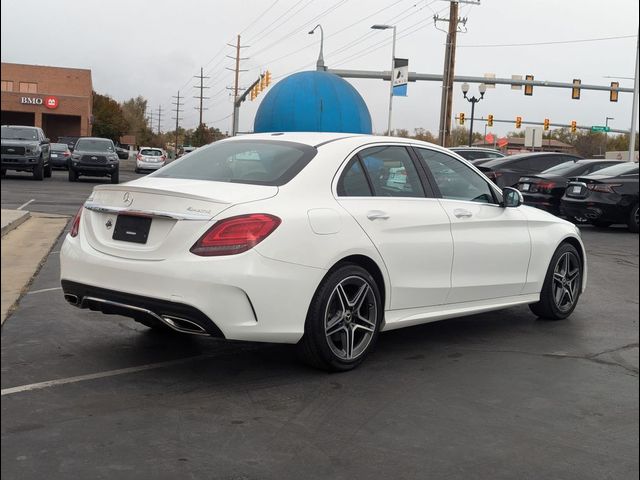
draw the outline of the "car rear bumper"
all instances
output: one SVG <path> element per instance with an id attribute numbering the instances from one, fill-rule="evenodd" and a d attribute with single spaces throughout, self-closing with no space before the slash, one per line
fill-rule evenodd
<path id="1" fill-rule="evenodd" d="M 551 195 L 545 194 L 533 194 L 521 192 L 523 194 L 524 200 L 525 205 L 527 205 L 544 210 L 555 215 L 560 215 L 560 198 Z"/>
<path id="2" fill-rule="evenodd" d="M 560 209 L 562 214 L 570 217 L 585 218 L 589 221 L 596 221 L 616 223 L 627 223 L 630 208 L 611 203 L 589 201 L 578 199 L 568 199 L 564 198 L 561 203 Z"/>
<path id="3" fill-rule="evenodd" d="M 164 166 L 166 162 L 150 162 L 136 161 L 136 168 L 142 170 L 156 170 Z"/>
<path id="4" fill-rule="evenodd" d="M 200 257 L 190 253 L 187 247 L 173 259 L 157 261 L 130 260 L 101 253 L 89 245 L 81 230 L 80 235 L 74 238 L 67 236 L 61 251 L 61 281 L 64 292 L 77 306 L 121 314 L 131 317 L 144 313 L 139 309 L 149 310 L 159 317 L 172 316 L 191 321 L 202 327 L 207 334 L 219 334 L 228 339 L 288 343 L 295 343 L 302 337 L 308 308 L 317 287 L 325 274 L 325 270 L 269 259 L 252 250 L 240 254 L 221 257 Z"/>

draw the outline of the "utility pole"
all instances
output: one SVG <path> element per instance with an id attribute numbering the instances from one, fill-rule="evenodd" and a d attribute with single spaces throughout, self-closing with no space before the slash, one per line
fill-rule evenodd
<path id="1" fill-rule="evenodd" d="M 240 57 L 241 49 L 248 46 L 241 46 L 241 37 L 238 33 L 236 44 L 226 44 L 236 49 L 235 56 L 236 57 L 226 56 L 235 60 L 235 69 L 229 69 L 235 71 L 234 80 L 234 86 L 232 87 L 233 95 L 233 104 L 232 127 L 232 136 L 235 136 L 238 130 L 239 118 L 238 98 L 240 86 L 239 85 L 239 78 L 240 72 L 245 71 L 240 69 L 240 64 L 241 60 L 245 60 L 249 57 Z"/>
<path id="2" fill-rule="evenodd" d="M 161 131 L 162 110 L 162 106 L 160 105 L 158 106 L 157 129 L 157 134 L 159 135 Z"/>
<path id="3" fill-rule="evenodd" d="M 175 120 L 175 133 L 174 154 L 174 159 L 177 158 L 178 144 L 178 131 L 180 118 L 180 114 L 183 110 L 180 108 L 181 104 L 180 99 L 181 101 L 180 91 L 178 91 L 176 96 L 172 96 L 177 100 L 171 103 L 176 106 L 175 113 L 175 117 L 171 117 Z"/>
<path id="4" fill-rule="evenodd" d="M 200 79 L 200 84 L 194 87 L 199 89 L 200 93 L 198 96 L 194 96 L 194 98 L 199 99 L 199 106 L 195 107 L 195 109 L 199 110 L 199 126 L 203 126 L 203 111 L 207 109 L 203 105 L 203 100 L 210 98 L 204 96 L 204 89 L 209 87 L 204 85 L 204 79 L 208 79 L 209 77 L 204 75 L 202 66 L 201 68 L 201 72 L 199 76 L 194 77 Z"/>
<path id="5" fill-rule="evenodd" d="M 443 146 L 450 146 L 454 75 L 457 34 L 459 30 L 459 23 L 466 27 L 467 18 L 459 18 L 459 3 L 465 3 L 478 5 L 480 1 L 466 0 L 450 0 L 450 10 L 448 19 L 441 18 L 437 15 L 434 16 L 434 26 L 439 21 L 448 22 L 448 27 L 446 41 L 441 102 L 439 132 L 439 143 Z"/>

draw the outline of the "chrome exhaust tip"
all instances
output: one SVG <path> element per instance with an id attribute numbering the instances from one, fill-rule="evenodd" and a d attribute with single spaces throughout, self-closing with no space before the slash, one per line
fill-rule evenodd
<path id="1" fill-rule="evenodd" d="M 184 318 L 173 316 L 166 315 L 162 315 L 161 318 L 163 322 L 173 329 L 181 332 L 194 334 L 209 335 L 203 327 L 192 321 Z"/>
<path id="2" fill-rule="evenodd" d="M 73 294 L 67 294 L 69 293 L 63 295 L 66 301 L 70 304 L 74 306 L 78 306 L 80 302 L 78 296 Z"/>

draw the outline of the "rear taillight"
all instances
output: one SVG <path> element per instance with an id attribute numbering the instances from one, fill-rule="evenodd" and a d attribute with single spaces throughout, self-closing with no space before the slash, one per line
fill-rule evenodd
<path id="1" fill-rule="evenodd" d="M 63 155 L 65 157 L 69 157 L 71 155 L 70 151 L 65 151 Z"/>
<path id="2" fill-rule="evenodd" d="M 614 188 L 614 187 L 618 187 L 623 185 L 621 184 L 591 184 L 587 185 L 588 189 L 596 192 L 607 193 L 617 193 Z"/>
<path id="3" fill-rule="evenodd" d="M 78 235 L 80 226 L 80 222 L 82 211 L 84 207 L 81 207 L 78 211 L 73 219 L 71 228 L 70 233 L 69 233 L 71 237 L 75 237 Z"/>
<path id="4" fill-rule="evenodd" d="M 162 161 L 165 161 L 166 160 L 166 156 L 164 155 L 162 155 L 161 158 Z"/>
<path id="5" fill-rule="evenodd" d="M 281 224 L 281 218 L 266 214 L 251 214 L 227 218 L 214 224 L 191 248 L 190 252 L 200 256 L 218 256 L 238 254 L 249 250 L 266 238 Z"/>
<path id="6" fill-rule="evenodd" d="M 541 182 L 536 185 L 538 192 L 543 193 L 552 193 L 553 189 L 557 187 L 557 184 L 554 182 Z"/>
<path id="7" fill-rule="evenodd" d="M 137 161 L 138 160 L 142 160 L 142 156 L 139 152 L 136 156 Z"/>

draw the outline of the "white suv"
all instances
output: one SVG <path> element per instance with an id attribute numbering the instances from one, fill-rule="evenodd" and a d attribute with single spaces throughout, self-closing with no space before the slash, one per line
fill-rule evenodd
<path id="1" fill-rule="evenodd" d="M 161 148 L 142 147 L 136 157 L 136 165 L 135 172 L 139 173 L 143 170 L 156 170 L 162 167 L 166 164 L 167 155 Z"/>

